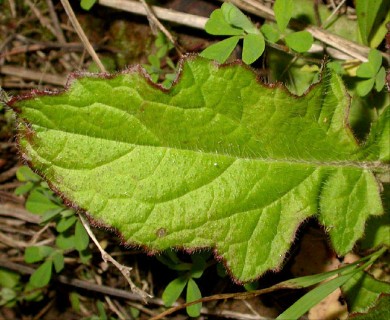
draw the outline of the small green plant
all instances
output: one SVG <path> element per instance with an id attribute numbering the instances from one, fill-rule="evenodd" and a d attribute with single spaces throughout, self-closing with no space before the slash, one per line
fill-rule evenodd
<path id="1" fill-rule="evenodd" d="M 44 225 L 54 221 L 57 234 L 54 248 L 46 245 L 32 246 L 26 248 L 24 257 L 26 263 L 35 263 L 40 262 L 41 264 L 31 276 L 26 287 L 27 291 L 41 288 L 47 285 L 51 278 L 53 271 L 60 273 L 64 268 L 64 254 L 75 249 L 78 251 L 81 262 L 88 263 L 92 253 L 88 250 L 89 241 L 89 237 L 82 224 L 78 219 L 75 211 L 64 206 L 60 198 L 53 193 L 49 188 L 46 182 L 43 182 L 40 177 L 33 172 L 27 166 L 23 166 L 18 169 L 16 175 L 19 181 L 26 183 L 16 189 L 15 193 L 19 195 L 27 193 L 26 209 L 35 214 L 41 215 L 41 224 Z"/>
<path id="2" fill-rule="evenodd" d="M 22 286 L 20 281 L 21 279 L 20 275 L 14 272 L 4 269 L 0 268 L 0 307 L 5 306 L 11 308 L 15 306 L 21 291 L 22 291 Z"/>
<path id="3" fill-rule="evenodd" d="M 230 36 L 230 37 L 206 48 L 200 55 L 204 57 L 215 60 L 221 63 L 225 62 L 241 39 L 243 40 L 242 60 L 247 64 L 253 63 L 263 54 L 265 47 L 265 39 L 271 43 L 275 43 L 282 39 L 288 47 L 295 51 L 300 53 L 309 50 L 313 42 L 313 37 L 308 31 L 302 31 L 290 33 L 286 32 L 287 26 L 292 16 L 293 10 L 293 0 L 276 0 L 274 6 L 275 16 L 277 23 L 277 28 L 269 24 L 264 24 L 260 30 L 249 20 L 247 16 L 231 3 L 223 3 L 220 9 L 214 10 L 206 24 L 205 29 L 209 34 L 223 36 Z"/>
<path id="4" fill-rule="evenodd" d="M 293 12 L 294 4 L 293 0 L 276 0 L 273 9 L 274 9 L 275 17 L 277 24 L 277 29 L 272 25 L 268 24 L 264 24 L 261 29 L 264 34 L 266 38 L 269 42 L 276 43 L 278 40 L 283 39 L 288 47 L 293 50 L 297 52 L 302 53 L 308 51 L 311 47 L 313 43 L 313 38 L 311 34 L 307 31 L 302 31 L 287 33 L 287 28 L 288 24 L 292 17 Z"/>
<path id="5" fill-rule="evenodd" d="M 148 72 L 152 80 L 157 83 L 162 80 L 161 85 L 166 88 L 170 87 L 176 76 L 176 66 L 170 58 L 169 53 L 173 48 L 172 43 L 168 41 L 164 34 L 161 32 L 159 32 L 154 43 L 156 51 L 156 54 L 150 54 L 148 57 L 149 64 L 143 64 L 144 69 Z M 166 66 L 169 70 L 167 73 Z"/>
<path id="6" fill-rule="evenodd" d="M 202 297 L 200 289 L 194 279 L 198 279 L 202 276 L 204 271 L 209 265 L 207 262 L 211 255 L 209 252 L 196 253 L 191 256 L 192 263 L 184 262 L 178 258 L 175 252 L 171 250 L 167 250 L 164 255 L 158 257 L 158 260 L 167 266 L 171 269 L 178 271 L 178 277 L 173 280 L 168 284 L 163 293 L 162 296 L 165 306 L 170 307 L 177 300 L 186 287 L 186 302 L 191 302 L 199 299 Z M 192 317 L 196 317 L 200 315 L 202 304 L 201 303 L 186 307 L 187 314 Z"/>
<path id="7" fill-rule="evenodd" d="M 98 0 L 81 0 L 80 3 L 81 8 L 87 11 L 89 11 L 94 5 L 97 1 Z"/>
<path id="8" fill-rule="evenodd" d="M 366 96 L 375 86 L 375 90 L 379 92 L 384 88 L 385 82 L 386 73 L 384 68 L 382 65 L 382 57 L 381 53 L 377 50 L 374 49 L 370 51 L 368 58 L 368 62 L 362 63 L 357 70 L 356 74 L 359 78 L 363 78 L 358 83 L 356 89 L 359 96 Z"/>

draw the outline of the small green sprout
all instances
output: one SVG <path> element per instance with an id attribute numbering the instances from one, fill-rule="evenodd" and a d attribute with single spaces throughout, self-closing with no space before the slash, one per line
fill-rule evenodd
<path id="1" fill-rule="evenodd" d="M 212 45 L 202 51 L 201 56 L 211 59 L 213 59 L 221 63 L 225 62 L 232 52 L 238 43 L 240 39 L 243 39 L 243 48 L 242 59 L 246 64 L 250 64 L 256 61 L 262 54 L 265 48 L 265 41 L 263 35 L 257 27 L 236 7 L 230 3 L 223 3 L 220 9 L 215 10 L 211 15 L 205 26 L 206 32 L 213 35 L 219 35 L 230 36 L 229 38 Z"/>
<path id="2" fill-rule="evenodd" d="M 88 249 L 89 241 L 89 237 L 81 222 L 78 219 L 75 211 L 66 208 L 63 204 L 60 198 L 53 193 L 45 182 L 27 166 L 23 166 L 18 169 L 16 175 L 19 181 L 26 183 L 16 189 L 15 193 L 19 195 L 28 194 L 26 202 L 26 209 L 35 214 L 41 215 L 41 224 L 46 224 L 52 221 L 56 223 L 56 230 L 58 234 L 56 237 L 56 247 L 51 247 L 43 245 L 37 246 L 31 246 L 26 248 L 24 257 L 26 263 L 32 263 L 43 262 L 31 276 L 27 287 L 27 291 L 41 288 L 47 285 L 51 278 L 54 269 L 56 273 L 60 273 L 64 268 L 64 251 L 76 249 L 78 252 L 82 263 L 87 263 L 91 257 L 91 253 Z"/>
<path id="3" fill-rule="evenodd" d="M 179 276 L 170 282 L 165 289 L 162 296 L 165 306 L 170 307 L 178 299 L 186 287 L 186 302 L 191 302 L 202 298 L 201 292 L 197 284 L 194 280 L 200 278 L 205 270 L 209 265 L 206 260 L 210 257 L 210 253 L 206 252 L 191 255 L 192 263 L 188 263 L 181 261 L 173 251 L 167 250 L 164 255 L 159 257 L 158 260 L 170 268 L 179 272 Z M 198 302 L 198 304 L 193 305 L 186 308 L 187 314 L 192 317 L 199 317 L 202 304 Z"/>
<path id="4" fill-rule="evenodd" d="M 295 51 L 300 53 L 309 50 L 313 42 L 313 37 L 308 31 L 301 31 L 285 34 L 287 26 L 292 16 L 293 10 L 293 0 L 276 0 L 274 7 L 276 22 L 277 20 L 277 28 L 269 24 L 265 24 L 259 29 L 236 7 L 230 3 L 223 3 L 220 9 L 214 10 L 206 24 L 205 29 L 209 34 L 220 36 L 228 36 L 230 37 L 208 47 L 202 51 L 200 55 L 207 58 L 215 60 L 221 63 L 225 62 L 241 39 L 243 40 L 242 60 L 247 64 L 255 62 L 263 53 L 265 49 L 265 39 L 271 43 L 275 43 L 283 38 L 288 47 Z"/>

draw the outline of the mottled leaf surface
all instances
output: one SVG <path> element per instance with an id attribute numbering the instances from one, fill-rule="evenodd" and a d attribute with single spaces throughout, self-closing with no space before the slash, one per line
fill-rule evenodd
<path id="1" fill-rule="evenodd" d="M 383 161 L 386 151 L 374 143 L 384 143 L 382 134 L 387 126 L 384 120 L 375 128 L 375 135 L 365 147 L 359 146 L 348 126 L 349 98 L 339 77 L 328 73 L 324 81 L 313 87 L 305 96 L 295 97 L 280 86 L 268 87 L 259 83 L 252 71 L 239 64 L 220 66 L 203 58 L 189 57 L 182 62 L 180 76 L 171 89 L 164 90 L 152 84 L 138 66 L 111 77 L 87 76 L 74 80 L 66 92 L 55 94 L 34 94 L 24 99 L 14 99 L 10 104 L 18 113 L 20 133 L 19 140 L 22 156 L 70 203 L 88 212 L 93 219 L 118 230 L 128 243 L 143 246 L 154 252 L 175 246 L 188 249 L 210 247 L 224 260 L 233 277 L 239 281 L 248 281 L 256 278 L 266 271 L 280 266 L 301 222 L 315 215 L 329 232 L 335 251 L 344 255 L 363 234 L 366 219 L 371 215 L 379 215 L 383 212 L 379 187 L 372 170 L 388 170 Z"/>

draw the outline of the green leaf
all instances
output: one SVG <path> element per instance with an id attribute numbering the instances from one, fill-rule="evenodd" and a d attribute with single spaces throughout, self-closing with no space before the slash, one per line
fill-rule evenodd
<path id="1" fill-rule="evenodd" d="M 382 63 L 382 57 L 381 53 L 377 50 L 371 50 L 369 54 L 368 59 L 370 61 L 361 64 L 358 69 L 356 73 L 358 77 L 366 78 L 370 78 L 375 77 L 379 70 L 380 70 Z"/>
<path id="2" fill-rule="evenodd" d="M 99 316 L 99 320 L 107 320 L 107 316 L 104 306 L 103 302 L 99 301 L 97 301 L 96 305 L 98 310 Z"/>
<path id="3" fill-rule="evenodd" d="M 71 304 L 72 309 L 77 312 L 80 312 L 81 309 L 80 304 L 80 295 L 78 293 L 74 292 L 70 292 L 69 295 L 69 300 Z"/>
<path id="4" fill-rule="evenodd" d="M 313 36 L 307 31 L 300 31 L 298 32 L 291 33 L 287 35 L 286 34 L 285 40 L 288 46 L 295 51 L 300 53 L 308 51 L 311 47 L 313 43 Z"/>
<path id="5" fill-rule="evenodd" d="M 62 252 L 60 251 L 55 251 L 51 257 L 54 265 L 55 271 L 58 273 L 63 270 L 64 266 L 64 257 Z"/>
<path id="6" fill-rule="evenodd" d="M 345 73 L 345 71 L 343 67 L 341 62 L 339 61 L 332 61 L 328 63 L 327 62 L 326 67 L 334 71 L 335 72 L 340 75 L 344 75 Z"/>
<path id="7" fill-rule="evenodd" d="M 385 183 L 387 184 L 383 184 L 383 196 L 385 208 L 385 214 L 382 216 L 369 218 L 366 228 L 365 236 L 360 242 L 360 247 L 363 249 L 367 249 L 379 247 L 380 245 L 384 245 L 390 248 L 390 202 L 385 200 L 390 198 L 390 183 Z M 389 152 L 390 147 L 388 143 L 386 147 Z M 388 127 L 390 127 L 389 121 L 387 121 Z M 390 133 L 388 130 L 388 136 Z"/>
<path id="8" fill-rule="evenodd" d="M 22 182 L 28 182 L 26 181 L 35 182 L 39 182 L 41 179 L 41 177 L 33 172 L 29 167 L 26 166 L 22 166 L 17 170 L 16 175 L 17 179 Z"/>
<path id="9" fill-rule="evenodd" d="M 342 290 L 347 300 L 348 306 L 349 311 L 354 313 L 357 312 L 366 312 L 376 304 L 379 297 L 382 293 L 390 294 L 390 283 L 383 282 L 376 279 L 371 275 L 364 271 L 360 271 L 352 277 L 350 281 L 346 282 L 342 287 Z"/>
<path id="10" fill-rule="evenodd" d="M 34 263 L 42 260 L 49 256 L 54 250 L 52 247 L 46 246 L 32 246 L 26 248 L 24 256 L 25 262 L 30 263 Z"/>
<path id="11" fill-rule="evenodd" d="M 224 40 L 211 45 L 202 51 L 200 55 L 202 57 L 218 61 L 220 63 L 221 63 L 225 62 L 232 52 L 237 44 L 240 38 L 239 36 L 233 36 Z"/>
<path id="12" fill-rule="evenodd" d="M 213 35 L 243 35 L 243 30 L 239 28 L 236 28 L 232 26 L 228 23 L 226 22 L 221 9 L 216 9 L 211 13 L 210 17 L 207 21 L 205 27 L 206 32 Z"/>
<path id="13" fill-rule="evenodd" d="M 60 214 L 63 210 L 63 208 L 56 208 L 58 209 L 54 209 L 46 211 L 42 216 L 41 220 L 41 224 L 43 224 L 59 216 Z"/>
<path id="14" fill-rule="evenodd" d="M 376 18 L 379 10 L 382 4 L 383 0 L 377 0 L 373 1 L 365 0 L 356 0 L 356 10 L 357 18 L 359 29 L 363 44 L 368 45 L 369 37 Z"/>
<path id="15" fill-rule="evenodd" d="M 284 32 L 292 16 L 294 7 L 294 2 L 291 0 L 276 0 L 273 9 L 275 14 L 275 18 L 279 29 L 282 32 Z"/>
<path id="16" fill-rule="evenodd" d="M 81 263 L 88 265 L 90 262 L 91 257 L 92 259 L 92 253 L 88 248 L 80 251 L 78 251 Z"/>
<path id="17" fill-rule="evenodd" d="M 20 279 L 20 274 L 17 273 L 6 269 L 0 268 L 0 287 L 10 288 L 14 288 L 19 283 Z"/>
<path id="18" fill-rule="evenodd" d="M 375 75 L 378 72 L 382 65 L 382 57 L 381 53 L 377 50 L 373 49 L 374 50 L 371 50 L 368 56 L 369 62 L 371 65 L 374 72 L 373 74 Z"/>
<path id="19" fill-rule="evenodd" d="M 255 26 L 248 18 L 245 14 L 240 11 L 237 7 L 230 3 L 226 2 L 224 2 L 221 7 L 222 13 L 224 18 L 227 23 L 235 27 L 240 28 L 244 30 L 248 33 L 257 34 L 259 34 L 259 31 Z"/>
<path id="20" fill-rule="evenodd" d="M 71 249 L 75 247 L 75 236 L 69 233 L 60 233 L 56 238 L 56 246 L 61 249 L 66 250 L 67 250 Z"/>
<path id="21" fill-rule="evenodd" d="M 190 272 L 191 277 L 196 279 L 201 277 L 203 273 L 207 266 L 206 261 L 202 255 L 194 255 L 191 257 L 193 262 Z"/>
<path id="22" fill-rule="evenodd" d="M 380 296 L 378 303 L 375 307 L 371 308 L 367 314 L 352 314 L 349 318 L 349 319 L 362 320 L 373 320 L 386 319 L 390 319 L 390 295 L 388 295 L 384 294 Z"/>
<path id="23" fill-rule="evenodd" d="M 91 9 L 94 4 L 95 4 L 97 0 L 81 0 L 80 5 L 82 9 L 87 10 L 87 11 Z"/>
<path id="24" fill-rule="evenodd" d="M 285 311 L 275 319 L 279 320 L 283 320 L 298 319 L 309 310 L 334 291 L 349 280 L 356 273 L 350 273 L 343 275 L 339 276 L 315 288 L 306 294 Z"/>
<path id="25" fill-rule="evenodd" d="M 261 31 L 264 35 L 266 39 L 272 43 L 276 43 L 280 38 L 280 35 L 278 30 L 271 25 L 269 24 L 265 24 L 261 27 Z"/>
<path id="26" fill-rule="evenodd" d="M 386 163 L 390 162 L 390 146 L 389 142 L 390 130 L 390 104 L 383 110 L 378 119 L 373 125 L 370 133 L 365 144 L 364 149 L 367 158 L 378 159 Z M 390 196 L 390 192 L 386 195 Z M 386 191 L 386 185 L 385 188 Z"/>
<path id="27" fill-rule="evenodd" d="M 75 224 L 77 220 L 77 217 L 73 215 L 67 218 L 63 218 L 57 223 L 56 230 L 61 233 L 67 230 Z"/>
<path id="28" fill-rule="evenodd" d="M 162 299 L 164 303 L 164 305 L 168 307 L 172 306 L 174 302 L 178 299 L 185 287 L 187 283 L 187 279 L 183 277 L 178 277 L 169 283 L 167 287 L 165 289 L 162 295 Z"/>
<path id="29" fill-rule="evenodd" d="M 198 286 L 195 281 L 191 278 L 188 281 L 187 287 L 186 300 L 187 303 L 190 302 L 200 299 L 202 296 Z M 200 315 L 200 311 L 202 307 L 202 303 L 198 303 L 193 305 L 186 307 L 187 314 L 191 317 L 197 317 Z"/>
<path id="30" fill-rule="evenodd" d="M 75 216 L 75 211 L 71 209 L 66 209 L 68 210 L 62 210 L 60 213 L 62 218 L 66 218 L 68 217 Z"/>
<path id="31" fill-rule="evenodd" d="M 192 56 L 181 63 L 179 80 L 168 90 L 161 90 L 150 83 L 137 68 L 109 78 L 82 77 L 74 81 L 65 93 L 54 95 L 37 95 L 27 99 L 15 99 L 10 106 L 18 111 L 19 140 L 21 153 L 74 208 L 85 209 L 98 223 L 117 229 L 128 244 L 141 245 L 154 252 L 174 247 L 189 249 L 212 247 L 229 268 L 230 273 L 241 282 L 253 280 L 268 270 L 277 268 L 282 264 L 299 225 L 314 215 L 329 232 L 333 247 L 340 256 L 349 252 L 364 233 L 364 225 L 369 216 L 383 214 L 379 185 L 374 175 L 375 170 L 388 171 L 388 165 L 380 160 L 379 148 L 372 146 L 373 154 L 365 147 L 358 144 L 348 125 L 349 98 L 340 78 L 334 73 L 325 74 L 326 81 L 313 86 L 303 97 L 293 96 L 281 87 L 269 87 L 259 84 L 255 74 L 239 63 L 221 66 L 208 60 Z M 389 141 L 380 127 L 371 141 Z"/>
<path id="32" fill-rule="evenodd" d="M 387 12 L 387 13 L 382 21 L 378 26 L 378 27 L 373 30 L 372 30 L 370 38 L 369 45 L 371 48 L 377 48 L 385 38 L 385 37 L 387 33 L 387 29 L 386 25 L 390 20 L 390 2 L 387 2 L 387 8 L 382 12 Z"/>
<path id="33" fill-rule="evenodd" d="M 31 182 L 30 181 L 16 188 L 14 193 L 17 195 L 22 195 L 27 193 L 33 189 L 35 185 Z"/>
<path id="34" fill-rule="evenodd" d="M 28 197 L 25 205 L 27 210 L 33 213 L 38 214 L 42 214 L 50 210 L 57 209 L 60 207 L 59 206 L 53 203 L 40 189 L 37 188 L 32 191 Z"/>
<path id="35" fill-rule="evenodd" d="M 366 96 L 373 88 L 375 83 L 375 79 L 373 78 L 369 78 L 371 79 L 363 80 L 359 81 L 356 87 L 356 90 L 359 96 Z"/>
<path id="36" fill-rule="evenodd" d="M 0 306 L 6 305 L 4 306 L 8 307 L 13 307 L 9 305 L 8 304 L 17 298 L 17 293 L 13 289 L 4 287 L 6 288 L 1 288 L 0 293 Z"/>
<path id="37" fill-rule="evenodd" d="M 246 64 L 250 64 L 254 62 L 261 56 L 264 51 L 265 47 L 265 43 L 263 35 L 261 33 L 259 34 L 249 34 L 245 36 L 244 37 L 243 44 L 243 48 L 242 59 Z"/>
<path id="38" fill-rule="evenodd" d="M 84 227 L 80 221 L 78 221 L 76 222 L 75 233 L 75 246 L 76 250 L 81 251 L 87 248 L 89 243 L 89 236 L 87 232 Z"/>
<path id="39" fill-rule="evenodd" d="M 41 265 L 35 271 L 31 276 L 29 282 L 32 286 L 36 288 L 40 288 L 46 286 L 50 281 L 51 276 L 52 272 L 52 266 L 53 264 L 51 260 L 47 260 Z"/>
<path id="40" fill-rule="evenodd" d="M 384 68 L 385 67 L 381 67 L 378 72 L 375 79 L 375 88 L 378 92 L 382 90 L 385 84 L 386 80 L 386 72 Z"/>

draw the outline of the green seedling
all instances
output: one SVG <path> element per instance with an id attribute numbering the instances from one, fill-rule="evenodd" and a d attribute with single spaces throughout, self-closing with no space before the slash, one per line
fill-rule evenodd
<path id="1" fill-rule="evenodd" d="M 288 47 L 297 52 L 305 52 L 310 49 L 313 42 L 313 37 L 308 31 L 302 31 L 285 34 L 287 26 L 292 16 L 293 4 L 293 0 L 277 0 L 274 7 L 276 22 L 277 20 L 277 28 L 269 24 L 264 24 L 260 30 L 249 20 L 247 16 L 231 3 L 223 3 L 220 9 L 214 10 L 205 26 L 205 30 L 210 34 L 220 36 L 230 36 L 230 37 L 208 47 L 202 51 L 201 56 L 215 60 L 221 63 L 225 62 L 231 54 L 238 43 L 242 38 L 243 42 L 242 59 L 246 64 L 250 64 L 254 62 L 263 54 L 265 47 L 265 39 L 271 43 L 275 43 L 283 38 Z"/>
<path id="2" fill-rule="evenodd" d="M 173 251 L 169 250 L 164 255 L 159 257 L 158 260 L 170 268 L 178 271 L 178 277 L 173 280 L 168 284 L 163 293 L 162 296 L 165 306 L 170 307 L 178 299 L 186 287 L 186 302 L 191 302 L 199 299 L 202 297 L 200 289 L 194 279 L 197 279 L 201 277 L 204 271 L 208 266 L 207 260 L 210 256 L 210 253 L 198 253 L 191 256 L 192 263 L 188 263 L 181 261 Z M 201 303 L 186 307 L 187 314 L 192 317 L 199 317 L 202 305 Z"/>
<path id="3" fill-rule="evenodd" d="M 45 246 L 35 246 L 27 247 L 25 251 L 25 262 L 30 263 L 43 262 L 30 278 L 29 287 L 36 289 L 41 288 L 47 285 L 51 279 L 53 268 L 56 273 L 60 273 L 64 268 L 64 258 L 65 250 L 77 250 L 81 261 L 86 264 L 91 257 L 88 247 L 89 243 L 89 237 L 81 222 L 78 219 L 75 211 L 64 206 L 60 198 L 53 193 L 48 187 L 47 183 L 42 181 L 40 177 L 33 172 L 27 166 L 21 166 L 16 173 L 18 180 L 26 183 L 16 189 L 15 193 L 19 195 L 27 193 L 26 209 L 33 213 L 41 215 L 41 224 L 44 225 L 50 222 L 55 222 L 57 234 L 56 241 L 56 248 Z"/>
<path id="4" fill-rule="evenodd" d="M 294 4 L 293 0 L 276 0 L 273 8 L 275 15 L 276 23 L 276 27 L 272 25 L 266 24 L 262 26 L 261 30 L 268 41 L 275 43 L 279 40 L 283 39 L 289 48 L 295 51 L 300 53 L 308 51 L 313 43 L 313 38 L 311 34 L 307 31 L 301 31 L 289 33 L 286 33 L 287 28 L 288 24 L 292 17 L 293 12 Z"/>
<path id="5" fill-rule="evenodd" d="M 225 62 L 241 39 L 243 40 L 243 48 L 242 59 L 246 64 L 250 64 L 256 61 L 262 54 L 265 48 L 265 43 L 263 35 L 257 27 L 236 7 L 230 3 L 223 3 L 220 9 L 214 10 L 206 24 L 205 29 L 209 34 L 221 36 L 230 36 L 229 38 L 212 45 L 202 51 L 201 56 L 215 60 L 221 63 Z"/>
<path id="6" fill-rule="evenodd" d="M 164 34 L 161 32 L 159 32 L 154 43 L 156 50 L 156 54 L 150 54 L 148 57 L 149 64 L 143 64 L 144 69 L 148 72 L 152 80 L 158 84 L 162 80 L 161 85 L 166 88 L 170 87 L 176 75 L 175 73 L 176 67 L 172 60 L 170 59 L 169 54 L 174 47 L 172 43 L 168 41 Z M 168 67 L 168 73 L 166 67 Z"/>

